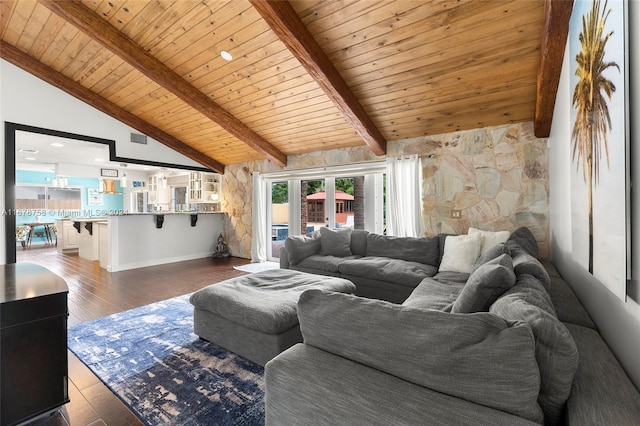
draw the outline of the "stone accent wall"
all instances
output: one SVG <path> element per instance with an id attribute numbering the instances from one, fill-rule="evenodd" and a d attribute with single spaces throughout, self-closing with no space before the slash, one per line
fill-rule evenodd
<path id="1" fill-rule="evenodd" d="M 465 234 L 470 226 L 486 230 L 514 230 L 524 225 L 531 229 L 539 243 L 540 257 L 547 258 L 549 254 L 548 169 L 548 158 L 545 139 L 537 139 L 533 133 L 533 125 L 529 122 L 419 138 L 391 143 L 388 148 L 388 156 L 417 154 L 421 156 L 423 167 L 423 221 L 426 235 L 442 233 Z M 452 218 L 453 210 L 460 210 L 461 218 Z"/>
<path id="2" fill-rule="evenodd" d="M 251 259 L 252 219 L 252 198 L 253 182 L 252 172 L 261 170 L 258 162 L 251 162 L 226 166 L 223 181 L 222 210 L 227 213 L 223 223 L 223 235 L 227 243 L 229 251 L 232 256 Z"/>
<path id="3" fill-rule="evenodd" d="M 548 159 L 545 139 L 538 139 L 533 134 L 533 125 L 529 122 L 418 138 L 388 143 L 388 156 L 419 154 L 423 163 L 423 218 L 426 234 L 449 233 L 455 234 L 466 233 L 470 226 L 488 230 L 514 230 L 521 226 L 529 226 L 539 242 L 540 256 L 547 259 L 549 253 L 548 172 Z M 251 258 L 252 172 L 264 172 L 281 170 L 266 160 L 227 166 L 223 178 L 222 208 L 228 214 L 223 227 L 231 255 L 246 258 Z M 311 153 L 289 157 L 287 169 L 293 170 L 380 160 L 365 147 L 352 148 Z M 452 210 L 461 210 L 461 219 L 451 218 Z"/>

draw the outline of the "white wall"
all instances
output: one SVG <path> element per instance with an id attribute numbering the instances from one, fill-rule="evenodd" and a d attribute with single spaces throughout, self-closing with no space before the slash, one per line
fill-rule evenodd
<path id="1" fill-rule="evenodd" d="M 134 129 L 109 116 L 5 61 L 0 59 L 0 120 L 4 121 L 107 139 L 116 140 L 116 156 L 197 167 L 203 167 L 200 164 L 176 152 L 164 145 L 150 138 L 147 145 L 130 142 L 130 132 L 141 133 Z"/>
<path id="2" fill-rule="evenodd" d="M 198 214 L 197 222 L 195 227 L 190 226 L 190 214 L 165 214 L 162 228 L 156 228 L 155 215 L 149 214 L 113 216 L 108 218 L 109 252 L 107 270 L 113 272 L 208 257 L 214 252 L 218 237 L 222 230 L 222 214 Z"/>
<path id="3" fill-rule="evenodd" d="M 116 141 L 116 155 L 120 157 L 195 167 L 203 167 L 200 164 L 176 152 L 149 137 L 147 146 L 130 142 L 130 132 L 141 133 L 118 121 L 9 63 L 0 59 L 0 121 L 2 128 L 0 133 L 3 143 L 0 149 L 0 207 L 4 212 L 4 122 L 10 122 L 37 127 L 107 139 Z M 5 245 L 0 244 L 0 262 L 4 263 L 6 258 Z M 3 242 L 6 237 L 4 221 L 0 221 L 0 238 Z"/>
<path id="4" fill-rule="evenodd" d="M 638 187 L 640 180 L 640 139 L 640 123 L 637 119 L 640 105 L 640 47 L 637 42 L 640 38 L 640 2 L 629 1 L 630 55 L 631 101 L 631 116 L 636 118 L 631 120 L 631 146 L 634 147 L 631 160 L 632 178 L 636 183 L 636 188 L 632 196 L 632 273 L 633 279 L 628 288 L 628 298 L 624 303 L 572 259 L 570 170 L 571 164 L 570 144 L 572 123 L 570 119 L 571 91 L 569 80 L 569 56 L 567 47 L 549 141 L 550 145 L 549 159 L 550 205 L 550 213 L 552 248 L 552 258 L 564 278 L 570 283 L 598 326 L 602 335 L 637 387 L 640 388 L 640 306 L 640 199 Z"/>

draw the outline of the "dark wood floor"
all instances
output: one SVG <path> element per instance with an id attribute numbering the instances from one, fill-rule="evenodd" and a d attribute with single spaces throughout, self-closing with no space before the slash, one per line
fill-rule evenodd
<path id="1" fill-rule="evenodd" d="M 233 266 L 250 263 L 247 259 L 234 258 L 220 259 L 208 258 L 111 273 L 99 267 L 99 263 L 80 258 L 77 254 L 58 254 L 54 246 L 34 245 L 28 249 L 17 248 L 17 261 L 35 263 L 43 266 L 65 279 L 68 285 L 69 326 L 195 291 L 207 285 L 245 274 L 233 269 Z M 80 426 L 91 425 L 139 425 L 144 424 L 74 355 L 69 351 L 69 391 L 71 402 L 49 417 L 33 423 L 39 426 L 62 425 Z"/>

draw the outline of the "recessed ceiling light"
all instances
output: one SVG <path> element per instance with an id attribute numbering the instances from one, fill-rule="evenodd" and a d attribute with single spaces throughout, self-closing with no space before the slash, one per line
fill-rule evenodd
<path id="1" fill-rule="evenodd" d="M 33 161 L 37 159 L 34 157 L 25 157 L 25 160 L 29 160 Z"/>
<path id="2" fill-rule="evenodd" d="M 94 158 L 94 161 L 97 162 L 103 162 L 104 160 L 100 158 Z"/>
<path id="3" fill-rule="evenodd" d="M 64 147 L 64 144 L 60 143 L 51 143 L 51 146 L 56 147 Z"/>
<path id="4" fill-rule="evenodd" d="M 23 148 L 19 148 L 17 151 L 19 152 L 30 153 L 34 154 L 39 152 L 38 150 L 28 149 Z"/>
<path id="5" fill-rule="evenodd" d="M 231 54 L 227 51 L 223 50 L 220 54 L 222 58 L 228 61 L 231 61 L 233 58 Z"/>

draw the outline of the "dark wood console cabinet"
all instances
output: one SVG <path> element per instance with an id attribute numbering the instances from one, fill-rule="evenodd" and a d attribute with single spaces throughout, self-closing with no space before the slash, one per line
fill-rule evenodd
<path id="1" fill-rule="evenodd" d="M 63 279 L 43 267 L 27 263 L 0 265 L 0 426 L 16 425 L 56 410 L 68 402 L 67 327 L 68 310 L 67 305 L 68 287 Z"/>

